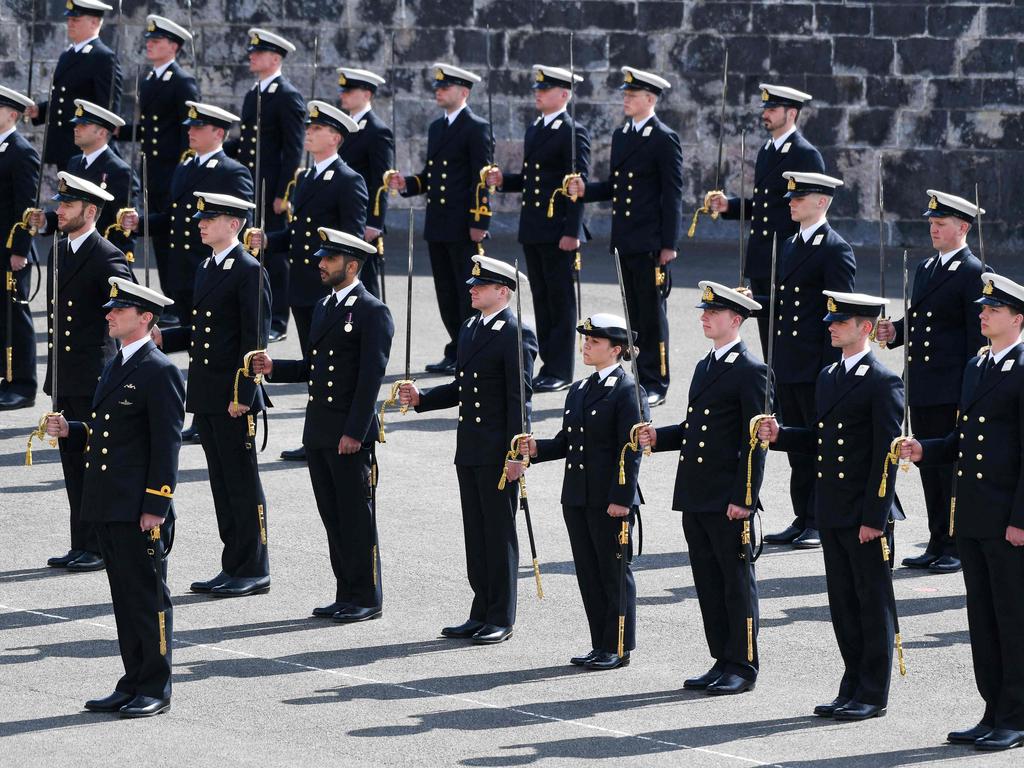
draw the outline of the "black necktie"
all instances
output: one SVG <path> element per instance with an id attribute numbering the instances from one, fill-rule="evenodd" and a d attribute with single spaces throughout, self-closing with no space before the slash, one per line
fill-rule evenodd
<path id="1" fill-rule="evenodd" d="M 837 383 L 841 384 L 844 380 L 847 372 L 845 364 L 843 361 L 839 361 L 837 369 L 836 374 Z"/>
<path id="2" fill-rule="evenodd" d="M 987 354 L 985 362 L 983 365 L 982 375 L 982 379 L 986 378 L 989 374 L 995 367 L 995 362 L 993 354 L 992 355 L 991 351 Z"/>
<path id="3" fill-rule="evenodd" d="M 712 371 L 715 362 L 717 362 L 717 356 L 713 350 L 709 355 L 707 361 L 706 368 L 706 372 L 709 373 Z"/>
<path id="4" fill-rule="evenodd" d="M 117 354 L 114 359 L 112 365 L 111 369 L 111 373 L 114 373 L 119 370 L 122 366 L 124 361 L 123 354 L 123 350 L 118 350 Z"/>

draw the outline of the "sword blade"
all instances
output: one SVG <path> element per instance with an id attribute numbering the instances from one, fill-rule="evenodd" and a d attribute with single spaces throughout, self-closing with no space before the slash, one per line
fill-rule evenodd
<path id="1" fill-rule="evenodd" d="M 878 221 L 879 225 L 879 260 L 880 266 L 879 270 L 880 292 L 880 298 L 886 298 L 886 260 L 884 242 L 884 195 L 883 172 L 883 154 L 879 152 L 878 161 L 878 182 L 877 186 L 879 217 Z"/>
<path id="2" fill-rule="evenodd" d="M 612 253 L 615 264 L 618 283 L 627 333 L 627 344 L 631 352 L 629 356 L 634 388 L 634 395 L 639 415 L 642 420 L 644 412 L 642 400 L 640 393 L 639 375 L 637 366 L 636 355 L 632 354 L 633 350 L 634 340 L 625 289 L 620 257 L 618 249 L 613 247 Z"/>
<path id="3" fill-rule="evenodd" d="M 517 257 L 514 262 L 516 289 L 517 346 L 518 378 L 520 401 L 521 433 L 527 433 L 527 423 L 525 381 L 525 365 L 523 345 L 520 276 Z"/>
<path id="4" fill-rule="evenodd" d="M 260 213 L 259 228 L 264 240 L 258 251 L 259 269 L 259 278 L 257 282 L 257 295 L 258 299 L 257 310 L 257 349 L 264 349 L 263 334 L 263 316 L 264 312 L 263 291 L 263 283 L 266 245 L 265 222 L 265 209 L 266 183 L 261 183 L 260 188 Z"/>
<path id="5" fill-rule="evenodd" d="M 409 211 L 408 234 L 407 294 L 407 306 L 405 352 L 405 362 L 404 377 L 407 381 L 411 379 L 411 340 L 413 297 L 414 236 L 415 210 L 410 205 Z"/>
<path id="6" fill-rule="evenodd" d="M 52 319 L 53 339 L 51 343 L 52 354 L 51 359 L 51 389 L 52 411 L 57 412 L 58 386 L 58 350 L 60 337 L 59 332 L 59 319 L 61 312 L 58 303 L 59 271 L 59 255 L 58 251 L 59 245 L 58 231 L 54 231 L 52 238 L 52 244 L 51 257 L 53 261 L 52 268 Z"/>
<path id="7" fill-rule="evenodd" d="M 766 375 L 766 386 L 762 413 L 768 414 L 769 410 L 775 333 L 776 289 L 778 245 L 778 235 L 774 232 L 772 245 L 771 268 L 771 277 L 769 307 L 768 343 L 765 351 Z"/>
<path id="8" fill-rule="evenodd" d="M 109 98 L 107 107 L 109 111 L 114 111 L 114 106 L 117 84 L 117 76 L 123 50 L 124 24 L 122 0 L 118 0 L 118 22 L 116 30 L 117 38 L 116 52 L 111 77 Z"/>
<path id="9" fill-rule="evenodd" d="M 903 359 L 904 367 L 903 372 L 904 394 L 903 425 L 903 436 L 910 436 L 909 405 L 909 343 L 903 343 Z M 909 304 L 908 251 L 904 250 L 902 258 L 903 304 L 903 314 L 905 326 L 909 317 Z"/>
<path id="10" fill-rule="evenodd" d="M 739 213 L 740 217 L 739 236 L 739 245 L 740 267 L 739 285 L 743 287 L 746 262 L 745 235 L 745 230 L 746 226 L 745 221 L 746 216 L 745 203 L 745 130 L 742 129 L 740 139 L 740 187 L 739 204 L 740 208 Z"/>
<path id="11" fill-rule="evenodd" d="M 724 125 L 726 105 L 728 67 L 728 49 L 726 48 L 724 54 L 720 114 L 718 130 L 717 159 L 715 181 L 713 189 L 718 190 L 720 187 L 723 153 Z"/>
<path id="12" fill-rule="evenodd" d="M 141 68 L 137 66 L 134 89 L 134 96 L 133 115 L 132 132 L 129 164 L 130 174 L 135 174 L 135 164 L 137 156 L 137 149 L 140 141 L 138 133 L 141 114 L 139 99 Z M 129 202 L 130 207 L 133 202 Z"/>
<path id="13" fill-rule="evenodd" d="M 570 138 L 571 146 L 571 173 L 575 174 L 577 170 L 576 145 L 576 116 L 574 82 L 574 55 L 573 48 L 574 36 L 572 32 L 569 33 L 569 43 L 570 99 L 569 103 L 570 109 L 570 114 L 573 125 Z"/>
<path id="14" fill-rule="evenodd" d="M 143 264 L 146 288 L 150 286 L 150 275 L 149 264 L 150 246 L 148 226 L 148 215 L 149 211 L 148 198 L 148 160 L 147 155 L 144 151 L 141 158 L 142 166 L 142 203 L 143 215 L 142 219 L 143 253 Z"/>
<path id="15" fill-rule="evenodd" d="M 978 231 L 979 253 L 982 264 L 987 266 L 987 262 L 985 260 L 985 253 L 982 226 L 982 210 L 979 201 L 979 186 L 977 182 L 975 184 L 975 203 L 977 210 L 976 216 Z"/>
<path id="16" fill-rule="evenodd" d="M 46 155 L 52 121 L 52 99 L 54 84 L 55 69 L 51 74 L 48 91 L 46 117 L 44 121 L 43 136 L 41 148 L 40 164 L 35 197 L 34 208 L 38 209 L 40 205 L 42 184 L 44 175 L 43 170 L 46 163 Z"/>
<path id="17" fill-rule="evenodd" d="M 260 191 L 262 187 L 261 166 L 261 141 L 262 91 L 259 80 L 256 81 L 256 114 L 255 137 L 254 188 L 257 192 L 257 200 L 255 201 L 259 206 L 256 212 L 256 219 L 262 222 L 263 218 L 263 193 Z"/>

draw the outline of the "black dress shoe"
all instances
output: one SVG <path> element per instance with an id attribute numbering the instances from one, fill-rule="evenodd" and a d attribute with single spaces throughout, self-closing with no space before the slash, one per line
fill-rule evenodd
<path id="1" fill-rule="evenodd" d="M 331 617 L 333 621 L 340 623 L 355 623 L 380 618 L 382 615 L 382 608 L 378 606 L 374 607 L 365 607 L 354 605 L 350 605 L 342 608 Z"/>
<path id="2" fill-rule="evenodd" d="M 533 391 L 537 393 L 555 392 L 567 389 L 571 386 L 571 382 L 553 377 L 542 377 L 534 384 Z"/>
<path id="3" fill-rule="evenodd" d="M 102 570 L 105 568 L 105 562 L 101 555 L 88 551 L 84 551 L 78 558 L 68 563 L 66 567 L 68 571 L 79 572 L 88 572 Z"/>
<path id="4" fill-rule="evenodd" d="M 209 593 L 213 588 L 222 584 L 230 578 L 225 572 L 222 571 L 213 578 L 205 581 L 195 581 L 190 586 L 190 591 L 197 593 Z"/>
<path id="5" fill-rule="evenodd" d="M 165 713 L 170 710 L 170 698 L 163 699 L 137 695 L 119 710 L 121 718 L 138 718 L 149 717 Z"/>
<path id="6" fill-rule="evenodd" d="M 923 569 L 927 568 L 938 559 L 938 555 L 926 552 L 918 556 L 912 557 L 907 557 L 902 560 L 902 566 L 909 568 Z"/>
<path id="7" fill-rule="evenodd" d="M 808 549 L 819 548 L 821 545 L 819 530 L 811 528 L 807 528 L 792 541 L 792 547 L 800 549 Z"/>
<path id="8" fill-rule="evenodd" d="M 1024 731 L 996 728 L 992 732 L 985 736 L 980 738 L 974 743 L 975 749 L 985 751 L 1002 751 L 1021 746 L 1024 742 Z"/>
<path id="9" fill-rule="evenodd" d="M 749 691 L 755 689 L 755 681 L 747 679 L 732 673 L 724 673 L 717 680 L 706 687 L 706 693 L 710 695 L 730 695 L 737 694 Z"/>
<path id="10" fill-rule="evenodd" d="M 683 688 L 689 690 L 704 690 L 722 676 L 723 672 L 718 669 L 713 667 L 712 669 L 700 676 L 684 680 Z"/>
<path id="11" fill-rule="evenodd" d="M 35 403 L 34 397 L 30 397 L 14 392 L 8 391 L 0 395 L 0 410 L 13 410 L 33 407 Z"/>
<path id="12" fill-rule="evenodd" d="M 182 441 L 186 443 L 191 442 L 199 442 L 199 437 L 198 430 L 193 425 L 182 431 L 181 436 Z"/>
<path id="13" fill-rule="evenodd" d="M 628 666 L 630 659 L 630 654 L 627 650 L 621 657 L 617 654 L 602 650 L 597 652 L 595 656 L 583 666 L 587 669 L 597 671 L 611 670 L 621 667 Z"/>
<path id="14" fill-rule="evenodd" d="M 287 339 L 287 330 L 279 330 L 271 329 L 268 335 L 268 343 L 274 343 L 279 342 Z"/>
<path id="15" fill-rule="evenodd" d="M 240 597 L 269 592 L 270 588 L 270 576 L 262 577 L 231 577 L 219 585 L 212 588 L 209 593 L 212 596 L 225 598 Z"/>
<path id="16" fill-rule="evenodd" d="M 52 557 L 47 560 L 47 564 L 49 567 L 60 568 L 66 567 L 71 562 L 75 560 L 82 555 L 86 551 L 77 549 L 72 549 L 62 556 Z"/>
<path id="17" fill-rule="evenodd" d="M 328 605 L 314 608 L 311 614 L 315 617 L 324 618 L 332 618 L 336 613 L 344 608 L 348 607 L 349 603 L 339 602 L 335 602 Z"/>
<path id="18" fill-rule="evenodd" d="M 886 712 L 886 706 L 874 704 L 866 704 L 852 700 L 840 707 L 835 708 L 832 715 L 834 719 L 845 721 L 857 721 L 866 720 L 872 718 L 885 716 Z"/>
<path id="19" fill-rule="evenodd" d="M 600 652 L 596 649 L 593 649 L 585 655 L 575 656 L 570 659 L 570 664 L 577 666 L 583 666 L 595 657 Z"/>
<path id="20" fill-rule="evenodd" d="M 480 630 L 484 626 L 483 622 L 472 620 L 468 620 L 461 625 L 445 627 L 441 630 L 441 635 L 445 637 L 457 639 L 465 639 L 470 638 Z"/>
<path id="21" fill-rule="evenodd" d="M 959 572 L 962 567 L 960 559 L 951 555 L 942 555 L 928 565 L 929 572 L 944 574 L 949 574 Z"/>
<path id="22" fill-rule="evenodd" d="M 763 541 L 767 544 L 790 544 L 799 536 L 803 533 L 803 528 L 792 523 L 782 531 L 777 533 L 763 535 Z"/>
<path id="23" fill-rule="evenodd" d="M 947 741 L 958 744 L 974 744 L 978 739 L 986 737 L 995 730 L 990 726 L 979 723 L 979 724 L 971 728 L 960 731 L 954 731 L 947 734 Z"/>
<path id="24" fill-rule="evenodd" d="M 304 445 L 296 449 L 285 450 L 281 452 L 280 457 L 282 460 L 291 461 L 306 461 L 306 453 Z"/>
<path id="25" fill-rule="evenodd" d="M 836 709 L 843 707 L 850 702 L 850 699 L 844 698 L 840 696 L 835 698 L 831 703 L 818 705 L 814 707 L 813 714 L 819 717 L 832 717 Z"/>
<path id="26" fill-rule="evenodd" d="M 90 700 L 86 701 L 84 706 L 86 710 L 97 712 L 117 712 L 136 697 L 132 694 L 115 691 L 105 698 Z"/>
<path id="27" fill-rule="evenodd" d="M 657 392 L 649 392 L 646 399 L 649 408 L 653 408 L 664 404 L 666 400 L 666 394 Z"/>
<path id="28" fill-rule="evenodd" d="M 426 371 L 432 373 L 454 373 L 456 366 L 456 361 L 452 359 L 445 357 L 440 362 L 428 364 L 424 367 Z"/>
<path id="29" fill-rule="evenodd" d="M 484 624 L 472 637 L 472 642 L 475 644 L 487 645 L 500 643 L 510 638 L 513 633 L 513 627 L 509 626 L 505 627 L 487 624 Z"/>

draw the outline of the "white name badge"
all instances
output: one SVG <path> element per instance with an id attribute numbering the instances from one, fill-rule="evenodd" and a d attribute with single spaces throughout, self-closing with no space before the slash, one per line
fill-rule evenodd
<path id="1" fill-rule="evenodd" d="M 605 380 L 604 386 L 609 387 L 614 387 L 617 381 L 617 376 L 608 376 Z"/>
<path id="2" fill-rule="evenodd" d="M 498 320 L 493 323 L 492 328 L 493 331 L 499 331 L 505 325 L 505 321 Z"/>
<path id="3" fill-rule="evenodd" d="M 652 126 L 648 126 L 643 129 L 642 135 L 644 138 L 649 137 L 652 131 Z"/>
<path id="4" fill-rule="evenodd" d="M 870 367 L 868 364 L 861 364 L 857 369 L 855 375 L 858 376 L 863 376 L 866 374 Z"/>
<path id="5" fill-rule="evenodd" d="M 1002 366 L 1001 371 L 1005 372 L 1010 370 L 1013 366 L 1014 360 L 1009 359 L 1004 361 Z"/>
<path id="6" fill-rule="evenodd" d="M 725 362 L 730 364 L 735 362 L 739 355 L 737 352 L 728 353 L 725 359 Z"/>
<path id="7" fill-rule="evenodd" d="M 354 295 L 350 295 L 345 301 L 345 306 L 350 307 L 354 305 L 358 298 L 358 296 Z"/>

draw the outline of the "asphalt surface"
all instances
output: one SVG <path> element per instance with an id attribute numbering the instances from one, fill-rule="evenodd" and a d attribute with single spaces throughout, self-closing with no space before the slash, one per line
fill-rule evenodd
<path id="1" fill-rule="evenodd" d="M 842 666 L 829 619 L 821 552 L 768 547 L 757 565 L 761 603 L 761 674 L 754 692 L 718 699 L 682 690 L 682 680 L 710 667 L 679 514 L 670 510 L 675 458 L 665 453 L 643 460 L 644 552 L 635 564 L 638 593 L 638 647 L 628 668 L 600 674 L 569 667 L 568 658 L 590 646 L 559 506 L 560 467 L 544 464 L 529 470 L 528 481 L 545 596 L 538 600 L 522 523 L 518 621 L 513 639 L 497 647 L 479 647 L 439 638 L 440 627 L 466 619 L 469 603 L 453 456 L 455 423 L 451 413 L 387 414 L 388 442 L 377 450 L 381 469 L 378 510 L 385 591 L 384 616 L 367 624 L 342 626 L 309 617 L 311 607 L 331 601 L 333 584 L 325 541 L 305 467 L 277 460 L 279 451 L 299 445 L 305 396 L 301 385 L 274 386 L 269 445 L 260 462 L 268 509 L 273 588 L 268 595 L 225 601 L 187 593 L 189 582 L 218 572 L 220 548 L 202 450 L 197 444 L 183 447 L 176 499 L 177 537 L 169 569 L 175 608 L 173 709 L 159 718 L 130 722 L 82 711 L 85 699 L 109 694 L 121 672 L 107 582 L 102 573 L 74 575 L 44 567 L 45 559 L 68 549 L 67 504 L 56 450 L 37 446 L 34 467 L 22 466 L 27 435 L 50 404 L 42 395 L 34 408 L 0 415 L 0 764 L 153 765 L 435 765 L 490 766 L 608 764 L 646 766 L 823 766 L 841 768 L 944 764 L 1011 765 L 1020 754 L 987 755 L 943 743 L 947 730 L 975 725 L 983 710 L 972 675 L 962 575 L 932 576 L 897 568 L 895 582 L 908 674 L 894 673 L 887 717 L 855 725 L 811 717 L 812 707 L 835 697 Z M 659 425 L 681 420 L 690 370 L 708 348 L 697 321 L 698 279 L 737 280 L 735 248 L 692 246 L 676 264 L 670 301 L 672 386 L 667 404 L 653 412 Z M 417 240 L 412 371 L 439 358 L 443 339 L 422 243 Z M 606 246 L 596 243 L 585 251 L 583 312 L 622 311 Z M 389 241 L 388 293 L 397 329 L 387 383 L 401 376 L 405 341 L 404 232 Z M 927 534 L 918 473 L 899 473 L 898 489 L 910 519 L 898 528 L 896 558 L 921 551 Z M 772 453 L 763 497 L 768 531 L 788 525 L 788 463 Z M 558 429 L 564 392 L 535 397 L 536 434 L 551 435 Z M 276 359 L 299 355 L 294 332 L 270 350 Z M 507 237 L 489 246 L 491 255 L 513 259 L 517 249 Z M 863 291 L 877 284 L 877 266 L 862 262 Z M 41 299 L 34 305 L 41 351 L 45 334 Z M 899 354 L 882 351 L 882 359 L 899 370 Z M 444 381 L 418 373 L 421 387 Z M 758 348 L 753 326 L 745 336 Z"/>

